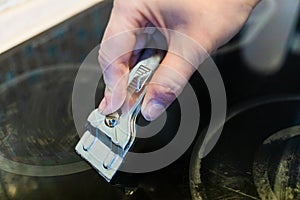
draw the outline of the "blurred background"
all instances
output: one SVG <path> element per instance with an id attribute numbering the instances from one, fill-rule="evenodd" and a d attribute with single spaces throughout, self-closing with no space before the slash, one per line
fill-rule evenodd
<path id="1" fill-rule="evenodd" d="M 299 0 L 262 0 L 240 32 L 229 42 L 212 55 L 213 59 L 220 71 L 226 88 L 228 110 L 226 122 L 221 137 L 212 152 L 206 157 L 200 160 L 197 155 L 201 145 L 201 136 L 205 131 L 210 121 L 210 102 L 208 90 L 200 74 L 194 74 L 190 81 L 197 95 L 201 109 L 201 120 L 199 124 L 198 136 L 193 144 L 181 158 L 169 166 L 156 172 L 141 174 L 128 174 L 119 172 L 112 183 L 108 184 L 74 152 L 74 148 L 79 139 L 73 122 L 71 101 L 73 85 L 78 68 L 90 51 L 99 44 L 108 21 L 113 2 L 105 0 L 70 1 L 46 0 L 0 0 L 0 97 L 0 199 L 172 199 L 300 199 L 300 46 Z M 138 152 L 142 145 L 148 150 L 160 148 L 171 140 L 176 132 L 174 125 L 180 118 L 180 109 L 176 100 L 167 111 L 168 115 L 165 127 L 159 134 L 148 139 L 137 141 L 133 150 Z M 98 103 L 103 95 L 104 84 L 102 79 L 98 85 Z M 144 118 L 138 117 L 138 125 L 145 125 Z"/>

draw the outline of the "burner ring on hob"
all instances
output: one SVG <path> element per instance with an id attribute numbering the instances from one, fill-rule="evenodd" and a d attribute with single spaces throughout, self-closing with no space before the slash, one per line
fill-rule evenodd
<path id="1" fill-rule="evenodd" d="M 260 147 L 258 151 L 254 160 L 253 167 L 253 179 L 259 194 L 262 199 L 299 199 L 300 197 L 300 156 L 299 158 L 300 152 L 299 144 L 300 140 L 300 126 L 294 126 L 279 131 L 267 138 L 264 142 Z M 271 163 L 278 163 L 277 165 L 272 167 Z M 276 149 L 276 155 L 274 153 Z"/>
<path id="2" fill-rule="evenodd" d="M 71 106 L 73 84 L 75 79 L 78 68 L 71 64 L 69 65 L 51 66 L 42 68 L 29 72 L 17 77 L 6 83 L 0 85 L 0 169 L 16 174 L 34 176 L 56 176 L 77 173 L 91 168 L 75 153 L 74 148 L 79 138 L 73 121 Z M 104 89 L 104 85 L 100 83 L 100 90 Z M 82 84 L 87 84 L 83 79 Z"/>
<path id="3" fill-rule="evenodd" d="M 226 121 L 222 134 L 217 144 L 207 157 L 200 160 L 198 156 L 201 143 L 200 137 L 195 145 L 190 164 L 190 186 L 193 199 L 282 199 L 300 199 L 300 193 L 300 96 L 296 94 L 287 95 L 269 96 L 244 103 L 232 110 Z"/>

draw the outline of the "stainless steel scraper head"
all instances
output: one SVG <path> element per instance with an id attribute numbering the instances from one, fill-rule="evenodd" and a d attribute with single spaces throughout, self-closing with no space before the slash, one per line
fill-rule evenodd
<path id="1" fill-rule="evenodd" d="M 104 116 L 97 109 L 91 112 L 87 120 L 86 131 L 76 146 L 75 149 L 78 154 L 87 161 L 109 182 L 122 164 L 123 160 L 133 143 L 136 135 L 136 117 L 139 112 L 142 101 L 147 89 L 147 85 L 153 73 L 158 66 L 163 56 L 163 52 L 147 49 L 143 55 L 141 61 L 137 63 L 130 73 L 129 77 L 126 100 L 122 106 L 117 112 Z"/>

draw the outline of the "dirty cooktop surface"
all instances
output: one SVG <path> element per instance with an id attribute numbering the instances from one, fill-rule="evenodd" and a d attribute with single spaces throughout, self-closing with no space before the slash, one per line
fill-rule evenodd
<path id="1" fill-rule="evenodd" d="M 71 65 L 57 66 L 42 68 L 24 74 L 0 86 L 0 92 L 0 199 L 93 199 L 97 198 L 106 199 L 172 199 L 176 198 L 183 199 L 189 196 L 188 184 L 183 179 L 183 174 L 188 171 L 186 166 L 178 166 L 147 174 L 137 175 L 119 174 L 122 183 L 109 184 L 94 170 L 75 153 L 74 148 L 79 139 L 73 120 L 71 100 L 74 80 L 78 69 Z M 104 88 L 104 84 L 100 82 L 98 86 L 100 98 Z M 188 164 L 188 160 L 183 163 Z"/>

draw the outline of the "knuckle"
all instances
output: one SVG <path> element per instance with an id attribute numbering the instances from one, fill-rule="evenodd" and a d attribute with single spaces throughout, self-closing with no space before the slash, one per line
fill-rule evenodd
<path id="1" fill-rule="evenodd" d="M 98 52 L 98 61 L 100 65 L 100 66 L 103 70 L 107 68 L 109 64 L 109 60 L 110 60 L 107 54 L 106 55 L 101 47 L 100 50 Z"/>
<path id="2" fill-rule="evenodd" d="M 150 93 L 149 96 L 150 99 L 154 99 L 159 102 L 165 105 L 169 105 L 171 102 L 175 100 L 177 96 L 176 93 L 173 88 L 166 85 L 158 84 L 153 84 L 152 82 L 151 86 L 152 86 L 150 90 L 148 92 Z"/>

